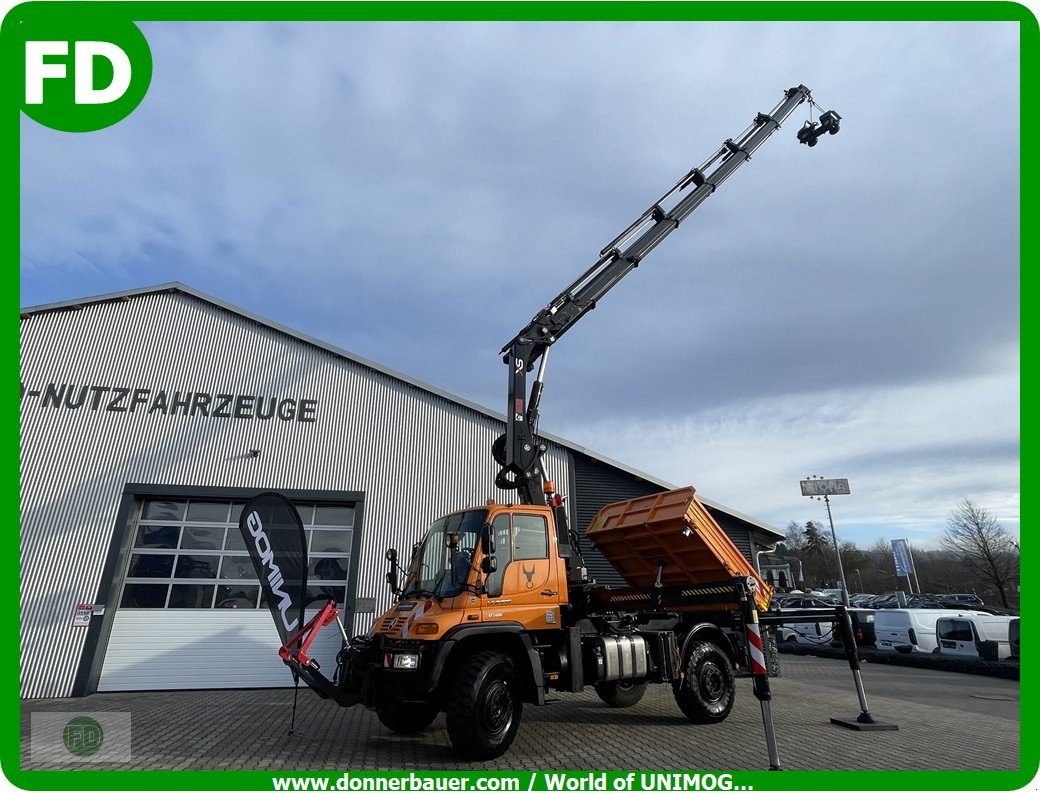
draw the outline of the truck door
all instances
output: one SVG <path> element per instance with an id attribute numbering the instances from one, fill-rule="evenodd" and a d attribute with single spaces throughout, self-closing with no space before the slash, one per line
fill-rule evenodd
<path id="1" fill-rule="evenodd" d="M 495 553 L 498 569 L 487 578 L 487 593 L 482 596 L 482 622 L 513 621 L 523 624 L 527 629 L 534 630 L 559 627 L 559 588 L 553 578 L 553 568 L 549 555 L 548 525 L 544 515 L 517 513 L 499 513 L 492 522 L 492 531 L 495 537 Z"/>

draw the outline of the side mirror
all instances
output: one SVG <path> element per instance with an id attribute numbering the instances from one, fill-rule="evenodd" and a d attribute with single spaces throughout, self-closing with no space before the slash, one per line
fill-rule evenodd
<path id="1" fill-rule="evenodd" d="M 492 555 L 485 555 L 481 562 L 481 569 L 485 576 L 495 572 L 498 570 L 496 557 Z"/>
<path id="2" fill-rule="evenodd" d="M 396 595 L 400 593 L 398 578 L 397 553 L 395 548 L 390 548 L 385 552 L 385 557 L 389 564 L 389 569 L 386 575 L 386 580 L 392 592 Z"/>
<path id="3" fill-rule="evenodd" d="M 485 525 L 483 529 L 484 550 L 486 554 L 495 554 L 495 546 L 494 531 L 490 525 Z"/>
<path id="4" fill-rule="evenodd" d="M 457 532 L 448 532 L 445 537 L 446 546 L 449 551 L 450 580 L 453 589 L 457 589 L 462 583 L 458 579 L 459 536 Z"/>

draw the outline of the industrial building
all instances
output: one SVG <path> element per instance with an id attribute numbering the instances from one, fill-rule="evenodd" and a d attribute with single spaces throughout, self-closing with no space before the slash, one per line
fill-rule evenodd
<path id="1" fill-rule="evenodd" d="M 363 632 L 392 599 L 384 579 L 386 547 L 409 548 L 434 518 L 453 509 L 507 496 L 493 487 L 497 467 L 488 449 L 505 427 L 499 414 L 177 283 L 23 309 L 21 316 L 21 696 L 60 697 L 116 690 L 290 686 L 291 676 L 276 655 L 278 639 L 236 525 L 242 505 L 254 494 L 271 489 L 290 495 L 302 515 L 310 546 L 310 576 L 315 604 L 332 594 L 341 604 L 347 631 Z M 568 497 L 572 524 L 581 531 L 605 503 L 667 489 L 673 486 L 559 438 L 547 436 L 546 470 Z M 718 522 L 749 560 L 782 537 L 776 529 L 703 498 Z M 601 556 L 582 543 L 590 574 L 604 583 L 623 583 Z M 328 629 L 314 655 L 331 671 L 341 637 Z"/>

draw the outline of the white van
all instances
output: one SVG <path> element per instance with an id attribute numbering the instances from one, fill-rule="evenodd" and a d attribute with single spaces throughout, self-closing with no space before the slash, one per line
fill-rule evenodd
<path id="1" fill-rule="evenodd" d="M 956 616 L 944 617 L 937 619 L 936 634 L 940 653 L 944 654 L 977 657 L 984 657 L 993 650 L 982 647 L 982 642 L 991 642 L 990 649 L 995 645 L 995 659 L 1004 659 L 1012 656 L 1009 631 L 1010 625 L 1016 618 L 1011 616 L 993 615 L 974 615 L 960 614 Z"/>
<path id="2" fill-rule="evenodd" d="M 821 622 L 801 622 L 780 626 L 778 640 L 782 642 L 795 642 L 799 644 L 822 645 L 829 645 L 837 634 L 834 626 L 832 617 L 831 621 Z"/>
<path id="3" fill-rule="evenodd" d="M 942 618 L 966 615 L 973 616 L 990 616 L 982 612 L 941 609 L 877 609 L 875 616 L 876 649 L 880 651 L 895 651 L 904 653 L 919 652 L 927 653 L 938 652 L 938 642 L 936 636 L 936 622 Z"/>

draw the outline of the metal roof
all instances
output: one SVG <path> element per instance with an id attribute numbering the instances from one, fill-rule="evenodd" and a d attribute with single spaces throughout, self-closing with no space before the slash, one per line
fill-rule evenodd
<path id="1" fill-rule="evenodd" d="M 342 358 L 482 414 L 499 421 L 506 421 L 503 414 L 426 383 L 259 315 L 176 281 L 158 285 L 21 308 L 20 315 L 22 319 L 36 315 L 66 310 L 79 310 L 86 306 L 111 302 L 125 302 L 141 296 L 167 292 L 184 294 L 222 309 L 321 349 L 334 356 Z M 570 450 L 584 455 L 668 490 L 675 489 L 676 485 L 622 463 L 568 440 L 546 432 L 538 432 L 544 437 Z M 785 534 L 769 524 L 746 515 L 698 494 L 699 500 L 707 506 L 719 510 L 764 532 L 781 537 Z"/>

